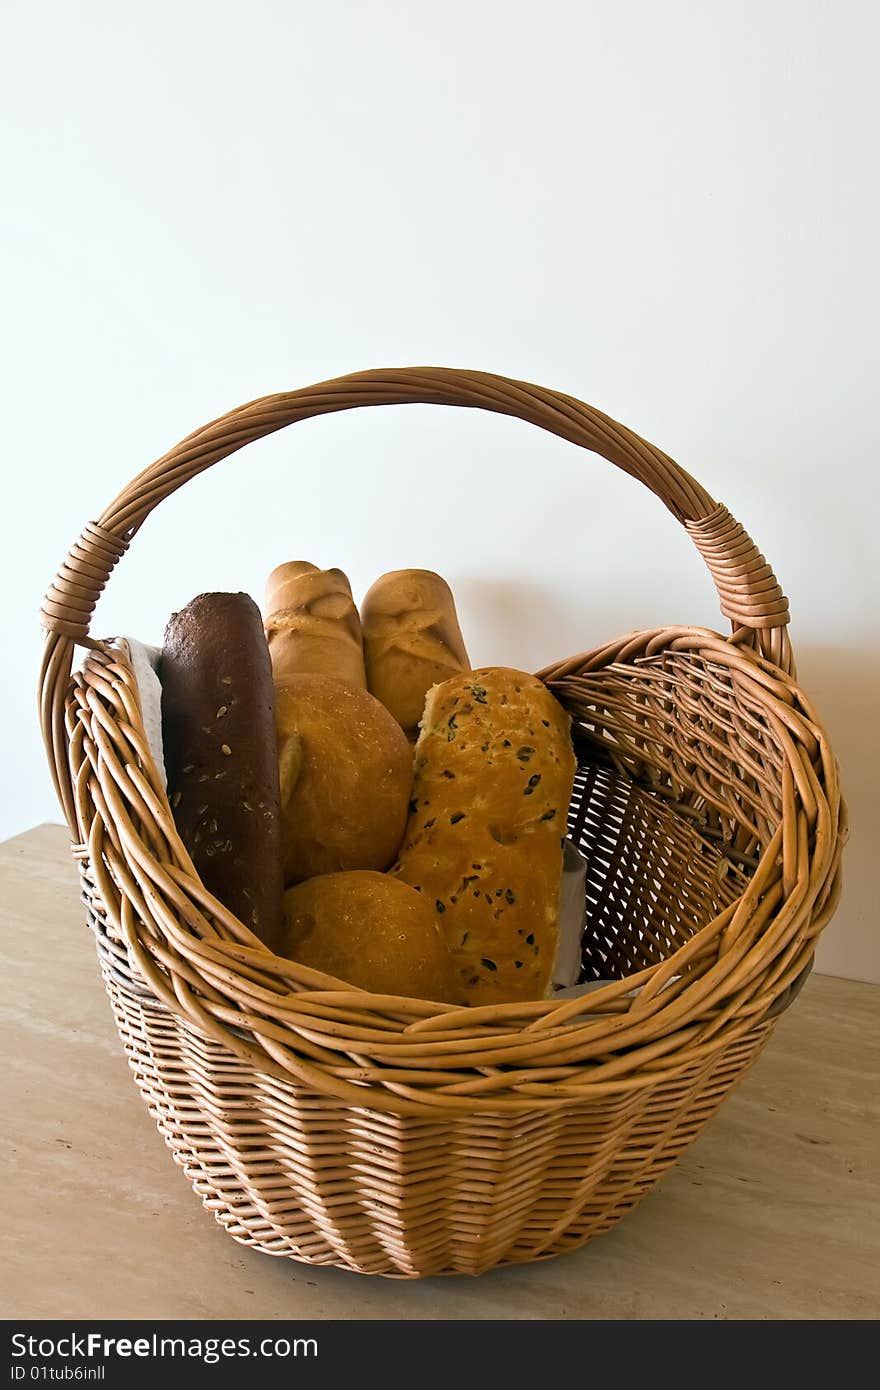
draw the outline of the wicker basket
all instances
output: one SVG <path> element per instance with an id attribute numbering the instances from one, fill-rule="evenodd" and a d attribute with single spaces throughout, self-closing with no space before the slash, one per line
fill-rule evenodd
<path id="1" fill-rule="evenodd" d="M 198 431 L 137 477 L 75 543 L 43 603 L 42 727 L 56 786 L 75 844 L 87 911 L 122 1042 L 148 1111 L 203 1202 L 235 1239 L 276 1255 L 389 1276 L 473 1273 L 573 1250 L 630 1210 L 688 1146 L 759 1051 L 810 968 L 816 937 L 836 908 L 846 815 L 828 739 L 796 681 L 787 630 L 788 605 L 768 565 L 738 523 L 671 459 L 617 423 L 566 395 L 483 373 L 421 368 L 363 373 L 250 403 Z M 146 740 L 132 672 L 119 648 L 89 638 L 90 615 L 107 578 L 152 508 L 186 481 L 252 440 L 302 419 L 353 407 L 413 402 L 475 407 L 515 416 L 598 453 L 646 484 L 684 525 L 710 568 L 732 633 L 677 626 L 634 633 L 540 673 L 573 716 L 579 763 L 569 829 L 588 857 L 589 931 L 582 978 L 613 981 L 576 999 L 466 1009 L 373 995 L 271 955 L 203 887 L 178 836 Z M 88 648 L 82 671 L 70 676 L 74 646 Z"/>

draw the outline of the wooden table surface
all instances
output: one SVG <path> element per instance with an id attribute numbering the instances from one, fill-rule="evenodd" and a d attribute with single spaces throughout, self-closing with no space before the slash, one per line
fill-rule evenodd
<path id="1" fill-rule="evenodd" d="M 402 1282 L 278 1260 L 235 1244 L 204 1210 L 158 1136 L 130 1077 L 103 989 L 64 829 L 43 825 L 0 846 L 0 910 L 3 920 L 3 1083 L 5 1210 L 0 1239 L 0 1304 L 4 1318 L 231 1319 L 343 1318 L 354 1319 L 868 1319 L 880 1316 L 880 1202 L 878 1198 L 878 1075 L 880 1071 L 880 987 L 814 975 L 782 1021 L 759 1061 L 691 1149 L 648 1198 L 616 1228 L 570 1256 L 482 1275 Z"/>

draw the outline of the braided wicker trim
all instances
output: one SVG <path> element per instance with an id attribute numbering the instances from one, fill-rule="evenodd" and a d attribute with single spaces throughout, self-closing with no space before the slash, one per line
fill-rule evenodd
<path id="1" fill-rule="evenodd" d="M 87 644 L 90 623 L 92 614 L 111 572 L 127 549 L 129 542 L 102 525 L 90 522 L 68 554 L 41 605 L 41 626 L 48 632 L 65 636 L 78 643 Z"/>
<path id="2" fill-rule="evenodd" d="M 743 528 L 720 503 L 708 516 L 684 523 L 710 570 L 720 597 L 722 612 L 736 624 L 752 628 L 773 628 L 789 623 L 789 605 L 770 567 Z"/>

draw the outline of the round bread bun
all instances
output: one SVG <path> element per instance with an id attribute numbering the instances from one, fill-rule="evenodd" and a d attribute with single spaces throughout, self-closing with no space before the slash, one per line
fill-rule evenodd
<path id="1" fill-rule="evenodd" d="M 373 993 L 394 995 L 446 1002 L 452 992 L 452 964 L 449 948 L 434 908 L 415 888 L 387 875 L 372 871 L 353 871 L 317 876 L 287 891 L 283 897 L 282 955 Z"/>
<path id="2" fill-rule="evenodd" d="M 366 691 L 333 677 L 312 673 L 293 674 L 276 687 L 276 725 L 279 755 L 284 881 L 288 886 L 320 874 L 359 869 L 386 870 L 393 862 L 403 837 L 413 777 L 413 750 L 399 724 L 380 702 Z"/>

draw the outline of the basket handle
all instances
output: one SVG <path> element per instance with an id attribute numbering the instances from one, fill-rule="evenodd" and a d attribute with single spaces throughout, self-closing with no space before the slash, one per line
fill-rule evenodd
<path id="1" fill-rule="evenodd" d="M 791 674 L 794 664 L 787 632 L 788 604 L 769 566 L 738 522 L 670 457 L 613 419 L 565 394 L 492 374 L 445 368 L 413 367 L 355 373 L 292 392 L 273 395 L 245 404 L 194 432 L 140 474 L 116 497 L 96 522 L 88 524 L 64 561 L 41 606 L 41 624 L 48 634 L 41 668 L 40 694 L 43 735 L 58 794 L 72 829 L 77 825 L 68 769 L 64 707 L 74 645 L 99 646 L 89 635 L 90 618 L 104 585 L 144 520 L 163 499 L 201 472 L 248 443 L 299 420 L 358 407 L 397 404 L 426 403 L 478 408 L 517 417 L 599 454 L 647 486 L 686 528 L 710 569 L 724 613 L 732 622 L 731 640 L 748 645 Z"/>

